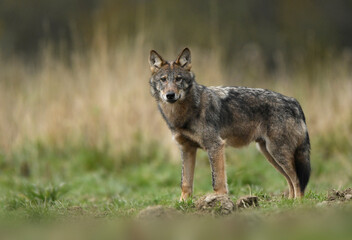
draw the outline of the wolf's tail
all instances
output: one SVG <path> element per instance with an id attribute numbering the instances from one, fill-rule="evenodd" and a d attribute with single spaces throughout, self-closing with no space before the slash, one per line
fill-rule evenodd
<path id="1" fill-rule="evenodd" d="M 305 139 L 302 144 L 298 146 L 295 152 L 294 159 L 295 157 L 295 163 L 296 173 L 299 180 L 300 186 L 302 192 L 303 194 L 309 180 L 311 171 L 310 160 L 310 141 L 308 132 L 306 132 L 306 136 Z"/>

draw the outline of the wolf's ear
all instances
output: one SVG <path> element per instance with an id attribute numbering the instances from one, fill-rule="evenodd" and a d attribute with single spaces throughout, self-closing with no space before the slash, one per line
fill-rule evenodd
<path id="1" fill-rule="evenodd" d="M 189 49 L 187 48 L 185 48 L 179 55 L 176 60 L 175 63 L 188 70 L 192 69 L 191 68 L 191 53 Z"/>
<path id="2" fill-rule="evenodd" d="M 149 60 L 150 67 L 152 72 L 155 72 L 163 66 L 166 62 L 155 50 L 151 50 Z"/>

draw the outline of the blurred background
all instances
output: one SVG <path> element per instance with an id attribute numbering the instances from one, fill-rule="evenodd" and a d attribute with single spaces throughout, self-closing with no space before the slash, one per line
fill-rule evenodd
<path id="1" fill-rule="evenodd" d="M 60 188 L 64 196 L 61 201 L 68 205 L 93 205 L 100 201 L 105 201 L 100 207 L 105 211 L 106 201 L 117 209 L 164 201 L 176 200 L 179 193 L 180 162 L 176 144 L 172 142 L 170 133 L 157 110 L 155 102 L 149 93 L 148 80 L 150 76 L 148 60 L 150 50 L 155 49 L 165 58 L 171 60 L 186 46 L 192 50 L 193 69 L 198 83 L 208 85 L 237 85 L 266 88 L 297 98 L 304 109 L 312 142 L 313 177 L 307 189 L 310 194 L 325 194 L 326 189 L 350 186 L 352 181 L 352 2 L 348 0 L 325 1 L 321 0 L 271 0 L 267 1 L 253 0 L 183 0 L 173 1 L 151 0 L 33 0 L 29 1 L 1 0 L 0 6 L 0 184 L 5 195 L 3 210 L 28 210 L 28 201 L 46 201 L 48 193 L 55 204 Z M 236 196 L 249 192 L 279 194 L 286 186 L 285 181 L 251 145 L 248 149 L 227 151 L 228 170 L 230 193 Z M 206 154 L 199 150 L 195 184 L 196 194 L 211 191 L 211 178 Z"/>
<path id="2" fill-rule="evenodd" d="M 114 1 L 110 0 L 65 0 L 61 1 L 51 0 L 14 1 L 2 0 L 0 9 L 1 23 L 1 46 L 5 55 L 14 53 L 26 56 L 35 54 L 42 49 L 44 44 L 49 42 L 57 48 L 63 48 L 67 50 L 78 49 L 85 50 L 90 49 L 98 34 L 102 34 L 109 47 L 114 48 L 121 42 L 134 40 L 141 35 L 151 44 L 161 50 L 168 49 L 172 46 L 178 48 L 191 44 L 202 49 L 217 48 L 226 59 L 233 59 L 250 44 L 256 45 L 262 53 L 268 66 L 275 69 L 275 59 L 278 52 L 282 53 L 286 60 L 290 60 L 300 54 L 310 55 L 319 59 L 328 51 L 339 51 L 352 46 L 352 26 L 351 13 L 352 4 L 349 0 L 326 1 L 317 0 L 311 1 L 293 1 L 289 0 L 277 1 L 272 0 L 264 2 L 255 0 L 245 1 L 220 1 L 216 0 L 202 1 L 198 0 L 169 2 L 153 0 Z"/>

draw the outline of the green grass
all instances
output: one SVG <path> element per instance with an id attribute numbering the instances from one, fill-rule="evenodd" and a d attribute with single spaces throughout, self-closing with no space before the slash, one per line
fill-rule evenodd
<path id="1" fill-rule="evenodd" d="M 38 235 L 49 234 L 46 238 L 87 239 L 123 239 L 127 236 L 131 236 L 129 229 L 137 227 L 128 221 L 133 219 L 144 208 L 154 205 L 160 205 L 173 208 L 187 216 L 196 216 L 195 199 L 212 191 L 210 169 L 207 155 L 203 150 L 198 150 L 194 186 L 194 198 L 179 203 L 180 191 L 179 185 L 181 169 L 180 159 L 172 159 L 171 155 L 157 142 L 146 142 L 141 135 L 136 135 L 134 142 L 129 148 L 119 153 L 112 153 L 108 144 L 99 149 L 84 144 L 80 146 L 68 144 L 64 147 L 56 147 L 39 142 L 26 145 L 9 155 L 0 154 L 0 230 L 16 239 L 37 239 Z M 265 159 L 257 150 L 254 145 L 241 149 L 226 149 L 228 182 L 230 194 L 233 201 L 244 195 L 255 195 L 259 197 L 259 208 L 240 210 L 228 218 L 203 217 L 180 222 L 158 222 L 140 230 L 147 239 L 177 239 L 180 229 L 196 239 L 213 239 L 221 233 L 227 239 L 233 239 L 233 235 L 241 239 L 273 239 L 286 239 L 289 233 L 290 239 L 347 239 L 352 233 L 347 223 L 351 221 L 352 203 L 323 207 L 316 205 L 326 200 L 328 191 L 333 188 L 342 189 L 351 186 L 352 178 L 350 157 L 351 153 L 350 148 L 343 148 L 328 155 L 319 147 L 326 138 L 313 141 L 312 158 L 312 176 L 304 198 L 298 200 L 286 199 L 282 194 L 286 189 L 286 181 Z"/>
<path id="2" fill-rule="evenodd" d="M 163 205 L 173 207 L 183 212 L 194 212 L 194 201 L 178 202 L 180 191 L 179 186 L 181 165 L 179 160 L 171 160 L 171 155 L 165 150 L 159 148 L 158 142 L 145 142 L 142 137 L 137 135 L 134 144 L 127 150 L 118 154 L 111 154 L 108 145 L 99 150 L 86 145 L 78 146 L 67 146 L 63 148 L 48 146 L 40 142 L 25 146 L 9 156 L 1 155 L 0 166 L 1 170 L 0 181 L 1 194 L 0 205 L 0 214 L 3 218 L 28 219 L 68 218 L 78 215 L 83 216 L 113 218 L 134 216 L 142 209 L 151 205 Z M 255 195 L 259 197 L 260 208 L 252 211 L 262 214 L 273 213 L 301 207 L 312 207 L 325 200 L 329 189 L 334 188 L 344 188 L 352 185 L 352 173 L 348 172 L 348 158 L 352 154 L 346 147 L 345 152 L 322 157 L 313 142 L 312 160 L 313 174 L 307 190 L 306 196 L 300 200 L 290 200 L 283 197 L 282 193 L 286 188 L 286 183 L 284 179 L 265 159 L 252 145 L 243 149 L 234 149 L 228 148 L 226 152 L 228 181 L 230 194 L 234 200 L 243 195 Z M 210 169 L 206 153 L 199 149 L 197 157 L 197 163 L 195 177 L 195 198 L 204 194 L 212 192 Z M 317 144 L 325 140 L 318 139 Z"/>

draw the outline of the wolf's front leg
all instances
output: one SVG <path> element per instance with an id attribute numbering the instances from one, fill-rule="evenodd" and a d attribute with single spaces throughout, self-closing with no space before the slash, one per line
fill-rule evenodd
<path id="1" fill-rule="evenodd" d="M 186 200 L 188 198 L 192 196 L 193 190 L 193 181 L 195 164 L 196 156 L 196 152 L 197 148 L 193 146 L 185 145 L 180 145 L 181 154 L 182 160 L 182 167 L 181 186 L 182 192 L 181 196 L 180 201 Z"/>
<path id="2" fill-rule="evenodd" d="M 213 146 L 208 150 L 208 154 L 212 172 L 212 182 L 215 193 L 220 194 L 228 194 L 227 181 L 225 165 L 225 155 L 224 157 L 225 143 L 222 141 L 218 142 L 220 143 L 213 144 Z"/>

